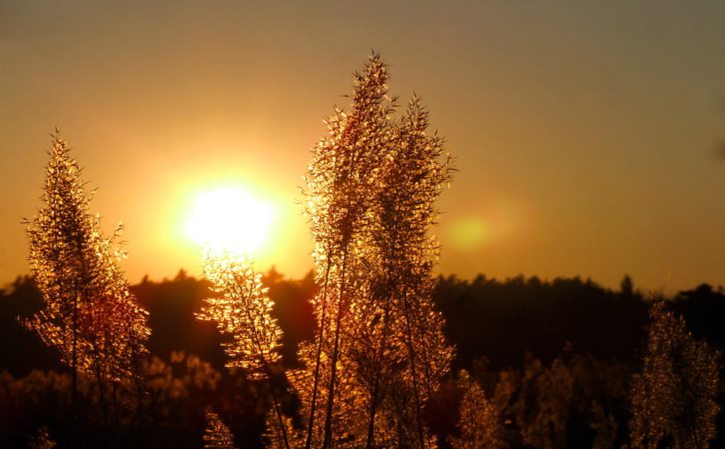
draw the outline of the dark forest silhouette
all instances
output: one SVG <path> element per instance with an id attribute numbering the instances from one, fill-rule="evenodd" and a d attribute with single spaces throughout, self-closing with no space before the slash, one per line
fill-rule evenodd
<path id="1" fill-rule="evenodd" d="M 594 395 L 609 404 L 618 425 L 618 442 L 624 442 L 628 413 L 627 393 L 631 375 L 639 370 L 646 334 L 648 304 L 642 292 L 606 289 L 591 281 L 578 278 L 559 278 L 549 281 L 521 276 L 501 281 L 480 276 L 472 280 L 440 276 L 434 299 L 446 318 L 445 334 L 458 348 L 453 371 L 465 367 L 482 385 L 488 398 L 495 394 L 501 376 L 521 382 L 527 372 L 530 381 L 556 367 L 575 371 L 580 389 L 567 430 L 570 447 L 590 447 L 594 437 L 587 421 L 592 413 L 583 406 Z M 152 331 L 148 346 L 158 370 L 151 384 L 159 387 L 152 433 L 147 436 L 150 447 L 201 447 L 205 405 L 214 405 L 244 447 L 260 446 L 267 404 L 264 393 L 238 373 L 225 370 L 220 336 L 212 324 L 193 319 L 208 295 L 208 282 L 190 277 L 182 270 L 175 278 L 154 282 L 147 279 L 131 288 L 148 311 Z M 63 421 L 61 404 L 69 399 L 62 386 L 68 382 L 68 370 L 59 363 L 57 354 L 16 323 L 15 316 L 28 317 L 40 308 L 40 297 L 31 279 L 21 276 L 0 295 L 0 333 L 2 340 L 14 342 L 0 353 L 0 365 L 6 386 L 0 394 L 0 417 L 0 447 L 20 447 L 41 423 L 53 429 Z M 313 335 L 314 320 L 307 300 L 317 291 L 311 275 L 298 280 L 285 278 L 273 269 L 263 277 L 275 306 L 274 312 L 284 332 L 284 364 L 296 366 L 296 345 Z M 672 295 L 670 307 L 685 318 L 692 333 L 719 348 L 725 349 L 725 291 L 705 284 Z M 455 434 L 455 411 L 460 396 L 454 374 L 441 390 L 429 415 L 435 431 L 441 435 Z M 722 435 L 712 447 L 723 447 Z M 721 413 L 719 429 L 725 424 Z M 285 406 L 295 408 L 291 399 Z M 499 385 L 499 396 L 506 389 Z M 720 404 L 725 400 L 721 389 Z"/>

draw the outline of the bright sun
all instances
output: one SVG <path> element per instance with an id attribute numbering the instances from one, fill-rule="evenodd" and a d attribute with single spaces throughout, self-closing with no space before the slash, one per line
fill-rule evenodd
<path id="1" fill-rule="evenodd" d="M 246 255 L 250 255 L 260 249 L 268 236 L 268 232 L 274 218 L 274 209 L 270 203 L 260 201 L 243 188 L 234 186 L 221 188 L 202 192 L 194 199 L 186 226 L 187 235 L 197 243 L 215 252 L 223 251 Z"/>

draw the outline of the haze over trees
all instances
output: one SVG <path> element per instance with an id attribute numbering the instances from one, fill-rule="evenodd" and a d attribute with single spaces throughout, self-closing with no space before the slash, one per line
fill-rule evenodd
<path id="1" fill-rule="evenodd" d="M 375 53 L 355 78 L 349 110 L 337 108 L 327 121 L 328 132 L 313 149 L 302 192 L 313 239 L 313 272 L 303 281 L 291 281 L 272 271 L 265 277 L 255 271 L 250 259 L 229 252 L 211 251 L 204 254 L 205 281 L 199 282 L 180 272 L 175 280 L 129 287 L 117 261 L 124 256 L 116 235 L 105 237 L 100 229 L 100 216 L 89 214 L 90 199 L 67 145 L 56 131 L 46 173 L 44 206 L 28 226 L 33 281 L 19 282 L 6 297 L 31 298 L 37 292 L 38 306 L 23 323 L 54 351 L 69 374 L 34 370 L 17 379 L 8 372 L 1 373 L 0 406 L 12 410 L 39 410 L 31 440 L 25 434 L 11 441 L 37 447 L 109 447 L 190 447 L 223 448 L 261 446 L 272 448 L 558 448 L 705 448 L 717 441 L 718 400 L 722 401 L 717 350 L 688 332 L 684 319 L 661 302 L 645 302 L 628 276 L 617 293 L 580 280 L 513 279 L 503 283 L 479 277 L 471 282 L 433 276 L 439 246 L 432 234 L 438 214 L 436 200 L 451 181 L 453 169 L 442 138 L 428 131 L 430 117 L 417 96 L 403 108 L 388 93 L 388 69 Z M 724 296 L 711 290 L 688 292 L 696 299 L 705 294 L 709 301 L 689 303 L 722 311 Z M 604 335 L 596 326 L 610 327 L 617 322 L 620 335 Z M 705 337 L 722 346 L 721 327 Z M 651 316 L 646 341 L 642 330 L 648 306 Z M 193 352 L 204 344 L 211 363 Z M 65 407 L 71 410 L 71 420 L 57 414 Z M 643 356 L 636 355 L 637 340 L 643 340 Z M 71 423 L 71 432 L 62 433 L 63 423 Z"/>

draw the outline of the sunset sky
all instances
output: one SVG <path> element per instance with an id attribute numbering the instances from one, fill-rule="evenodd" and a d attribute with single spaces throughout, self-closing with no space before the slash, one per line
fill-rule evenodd
<path id="1" fill-rule="evenodd" d="M 197 247 L 184 231 L 196 197 L 206 191 L 238 184 L 275 210 L 268 240 L 258 252 L 258 266 L 264 270 L 274 263 L 283 274 L 296 277 L 311 269 L 309 232 L 298 202 L 311 147 L 326 132 L 323 122 L 335 105 L 347 106 L 352 71 L 361 68 L 372 48 L 391 66 L 391 92 L 405 99 L 416 91 L 429 107 L 433 127 L 444 137 L 460 171 L 442 198 L 439 236 L 443 246 L 438 271 L 468 278 L 480 273 L 500 278 L 521 274 L 547 278 L 580 275 L 614 288 L 627 272 L 640 288 L 674 291 L 702 283 L 725 284 L 725 156 L 725 1 L 632 1 L 587 2 L 480 1 L 184 2 L 0 1 L 0 287 L 27 271 L 27 242 L 21 220 L 38 210 L 51 132 L 57 124 L 71 145 L 90 186 L 99 188 L 91 207 L 102 214 L 106 231 L 122 220 L 130 258 L 123 262 L 130 281 L 171 277 L 182 267 L 197 275 L 201 265 Z"/>

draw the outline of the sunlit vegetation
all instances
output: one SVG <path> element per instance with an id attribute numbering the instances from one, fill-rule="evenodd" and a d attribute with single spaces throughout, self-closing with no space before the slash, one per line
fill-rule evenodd
<path id="1" fill-rule="evenodd" d="M 449 368 L 453 353 L 442 333 L 443 320 L 432 304 L 433 279 L 432 268 L 437 256 L 437 245 L 428 233 L 438 214 L 433 204 L 450 179 L 449 160 L 443 155 L 442 138 L 427 135 L 428 115 L 415 97 L 400 118 L 392 118 L 398 105 L 387 97 L 387 69 L 376 54 L 372 56 L 362 72 L 356 74 L 350 112 L 338 108 L 328 122 L 328 133 L 313 150 L 313 158 L 306 175 L 305 210 L 310 219 L 314 245 L 315 274 L 321 290 L 311 303 L 317 326 L 312 342 L 303 344 L 298 355 L 303 367 L 289 372 L 289 381 L 300 402 L 301 429 L 288 428 L 274 382 L 269 382 L 275 413 L 267 433 L 270 445 L 289 448 L 292 438 L 307 447 L 429 447 L 435 443 L 422 414 Z M 207 253 L 206 274 L 220 297 L 210 299 L 200 318 L 216 321 L 221 331 L 233 336 L 226 348 L 232 366 L 243 368 L 252 376 L 271 380 L 281 334 L 270 314 L 272 306 L 252 269 L 229 254 Z"/>
<path id="2" fill-rule="evenodd" d="M 34 437 L 30 440 L 29 445 L 29 449 L 53 449 L 56 447 L 56 443 L 51 439 L 46 428 L 41 428 Z"/>
<path id="3" fill-rule="evenodd" d="M 630 442 L 631 400 L 629 390 L 633 374 L 641 372 L 646 335 L 648 301 L 639 294 L 605 289 L 592 282 L 576 279 L 542 280 L 515 278 L 503 281 L 492 279 L 469 281 L 451 278 L 438 278 L 434 301 L 444 314 L 447 324 L 445 332 L 451 342 L 467 349 L 457 354 L 453 366 L 465 367 L 501 415 L 504 442 L 507 447 L 556 447 L 548 441 L 564 441 L 567 448 L 620 448 Z M 249 380 L 240 368 L 224 368 L 229 359 L 221 349 L 219 335 L 212 323 L 193 319 L 209 296 L 209 283 L 183 274 L 163 281 L 146 281 L 130 288 L 149 312 L 153 332 L 148 344 L 153 357 L 142 369 L 147 393 L 144 397 L 142 447 L 202 448 L 206 409 L 210 404 L 232 432 L 238 448 L 268 447 L 271 436 L 264 424 L 276 422 L 267 380 Z M 42 347 L 38 338 L 14 323 L 14 316 L 30 316 L 42 303 L 31 280 L 20 278 L 0 296 L 0 339 L 15 343 L 0 354 L 0 363 L 11 372 L 0 372 L 0 417 L 8 426 L 0 432 L 4 447 L 24 447 L 43 425 L 59 447 L 68 447 L 71 375 L 54 352 Z M 315 328 L 308 302 L 317 289 L 311 278 L 289 279 L 272 270 L 261 279 L 275 305 L 272 312 L 283 332 L 282 364 L 289 369 L 296 367 L 296 346 L 311 339 Z M 725 303 L 724 293 L 705 285 L 675 295 L 667 307 L 684 318 L 698 340 L 707 340 L 712 347 L 723 348 L 725 329 L 721 324 Z M 443 448 L 460 435 L 459 404 L 466 395 L 456 376 L 446 378 L 423 416 Z M 93 377 L 79 376 L 79 421 L 87 447 L 101 447 L 99 401 Z M 136 447 L 135 401 L 125 401 L 120 409 L 118 447 Z M 571 379 L 560 389 L 574 394 L 553 394 L 545 388 L 556 379 Z M 539 433 L 555 417 L 564 420 L 556 432 Z M 294 415 L 295 401 L 287 394 L 282 399 L 286 413 Z M 539 435 L 537 444 L 524 442 L 523 435 Z M 474 340 L 460 330 L 476 325 Z M 710 447 L 722 447 L 720 433 Z M 724 397 L 721 385 L 716 401 L 721 405 Z M 722 412 L 718 416 L 718 430 L 725 424 Z M 566 318 L 571 312 L 581 317 L 577 322 Z M 134 397 L 124 391 L 118 399 Z M 295 417 L 289 426 L 300 426 Z"/>
<path id="4" fill-rule="evenodd" d="M 651 306 L 650 314 L 651 318 L 642 372 L 634 376 L 632 388 L 632 414 L 631 433 L 632 447 L 639 449 L 655 449 L 663 446 L 681 449 L 690 448 L 697 449 L 709 447 L 716 434 L 716 418 L 720 408 L 715 400 L 719 385 L 718 353 L 705 342 L 697 341 L 687 329 L 685 321 L 668 310 L 661 299 Z"/>
<path id="5" fill-rule="evenodd" d="M 207 423 L 203 438 L 204 442 L 204 449 L 233 449 L 237 446 L 234 445 L 233 436 L 229 428 L 224 424 L 216 413 L 210 410 L 208 410 L 206 414 Z"/>
<path id="6" fill-rule="evenodd" d="M 282 334 L 276 319 L 271 316 L 273 304 L 261 282 L 261 274 L 256 274 L 243 256 L 211 250 L 205 256 L 205 274 L 212 284 L 212 290 L 220 296 L 206 299 L 207 304 L 198 315 L 198 319 L 214 321 L 223 335 L 228 334 L 232 340 L 225 344 L 225 351 L 229 358 L 227 366 L 241 368 L 251 379 L 263 379 L 269 381 L 276 421 L 275 425 L 276 431 L 273 435 L 279 435 L 286 448 L 289 449 L 287 431 L 276 386 L 272 381 L 274 366 L 281 360 L 281 355 L 278 351 Z"/>
<path id="7" fill-rule="evenodd" d="M 56 130 L 46 172 L 45 191 L 43 197 L 45 205 L 33 219 L 28 230 L 30 245 L 30 267 L 44 303 L 44 307 L 30 319 L 22 322 L 30 329 L 38 333 L 44 343 L 58 350 L 64 363 L 72 369 L 72 414 L 76 415 L 78 392 L 78 375 L 94 376 L 98 387 L 103 425 L 107 425 L 111 412 L 109 408 L 111 402 L 117 407 L 117 390 L 121 383 L 135 385 L 139 397 L 143 394 L 140 380 L 140 366 L 146 354 L 145 342 L 150 332 L 146 324 L 147 314 L 130 292 L 124 276 L 117 261 L 125 255 L 116 243 L 120 227 L 111 238 L 104 236 L 100 228 L 100 215 L 91 215 L 89 211 L 90 194 L 86 192 L 79 165 L 69 154 L 69 147 Z"/>
<path id="8" fill-rule="evenodd" d="M 388 68 L 374 54 L 363 71 L 356 74 L 350 112 L 338 109 L 328 121 L 328 135 L 315 146 L 306 178 L 306 209 L 312 229 L 316 278 L 322 289 L 312 303 L 317 322 L 317 333 L 312 343 L 301 348 L 300 355 L 304 368 L 293 373 L 293 385 L 301 399 L 306 426 L 305 447 L 429 447 L 434 440 L 421 415 L 440 380 L 447 372 L 453 353 L 442 334 L 442 319 L 431 303 L 432 272 L 438 246 L 428 233 L 436 217 L 434 202 L 450 178 L 450 168 L 444 156 L 440 137 L 426 135 L 428 116 L 416 98 L 399 119 L 392 118 L 398 106 L 387 95 Z"/>
<path id="9" fill-rule="evenodd" d="M 620 292 L 603 289 L 590 281 L 559 279 L 549 282 L 521 277 L 500 282 L 479 276 L 471 282 L 433 276 L 440 249 L 433 232 L 439 214 L 436 203 L 451 181 L 454 170 L 442 138 L 429 130 L 429 115 L 418 96 L 402 107 L 388 92 L 389 70 L 375 53 L 355 76 L 348 109 L 336 108 L 327 122 L 327 134 L 314 146 L 303 189 L 303 205 L 313 238 L 313 271 L 303 280 L 293 282 L 272 269 L 263 277 L 247 254 L 260 235 L 252 235 L 261 218 L 258 210 L 248 206 L 227 214 L 242 224 L 209 222 L 208 211 L 197 214 L 195 231 L 208 245 L 203 257 L 205 279 L 200 282 L 181 271 L 175 279 L 129 286 L 118 262 L 125 256 L 117 232 L 108 237 L 101 230 L 101 218 L 89 212 L 91 196 L 81 178 L 81 169 L 57 131 L 53 136 L 41 210 L 28 224 L 32 279 L 18 280 L 9 293 L 0 292 L 5 304 L 16 304 L 21 323 L 44 343 L 35 347 L 46 368 L 16 360 L 26 371 L 0 373 L 0 410 L 27 428 L 6 438 L 25 447 L 169 447 L 309 449 L 453 448 L 615 449 L 706 448 L 723 442 L 717 439 L 718 401 L 722 401 L 717 348 L 725 343 L 722 325 L 694 338 L 677 306 L 688 303 L 700 318 L 712 309 L 723 312 L 725 294 L 702 287 L 669 304 L 646 301 L 626 276 Z M 228 199 L 210 205 L 230 210 L 236 204 Z M 649 308 L 648 333 L 643 332 Z"/>
<path id="10" fill-rule="evenodd" d="M 472 379 L 466 371 L 462 371 L 459 376 L 459 384 L 463 395 L 460 406 L 458 426 L 459 436 L 451 438 L 451 448 L 456 449 L 481 449 L 485 448 L 498 449 L 505 447 L 503 439 L 503 427 L 501 421 L 501 415 L 498 409 L 486 396 L 483 390 L 476 380 Z"/>

